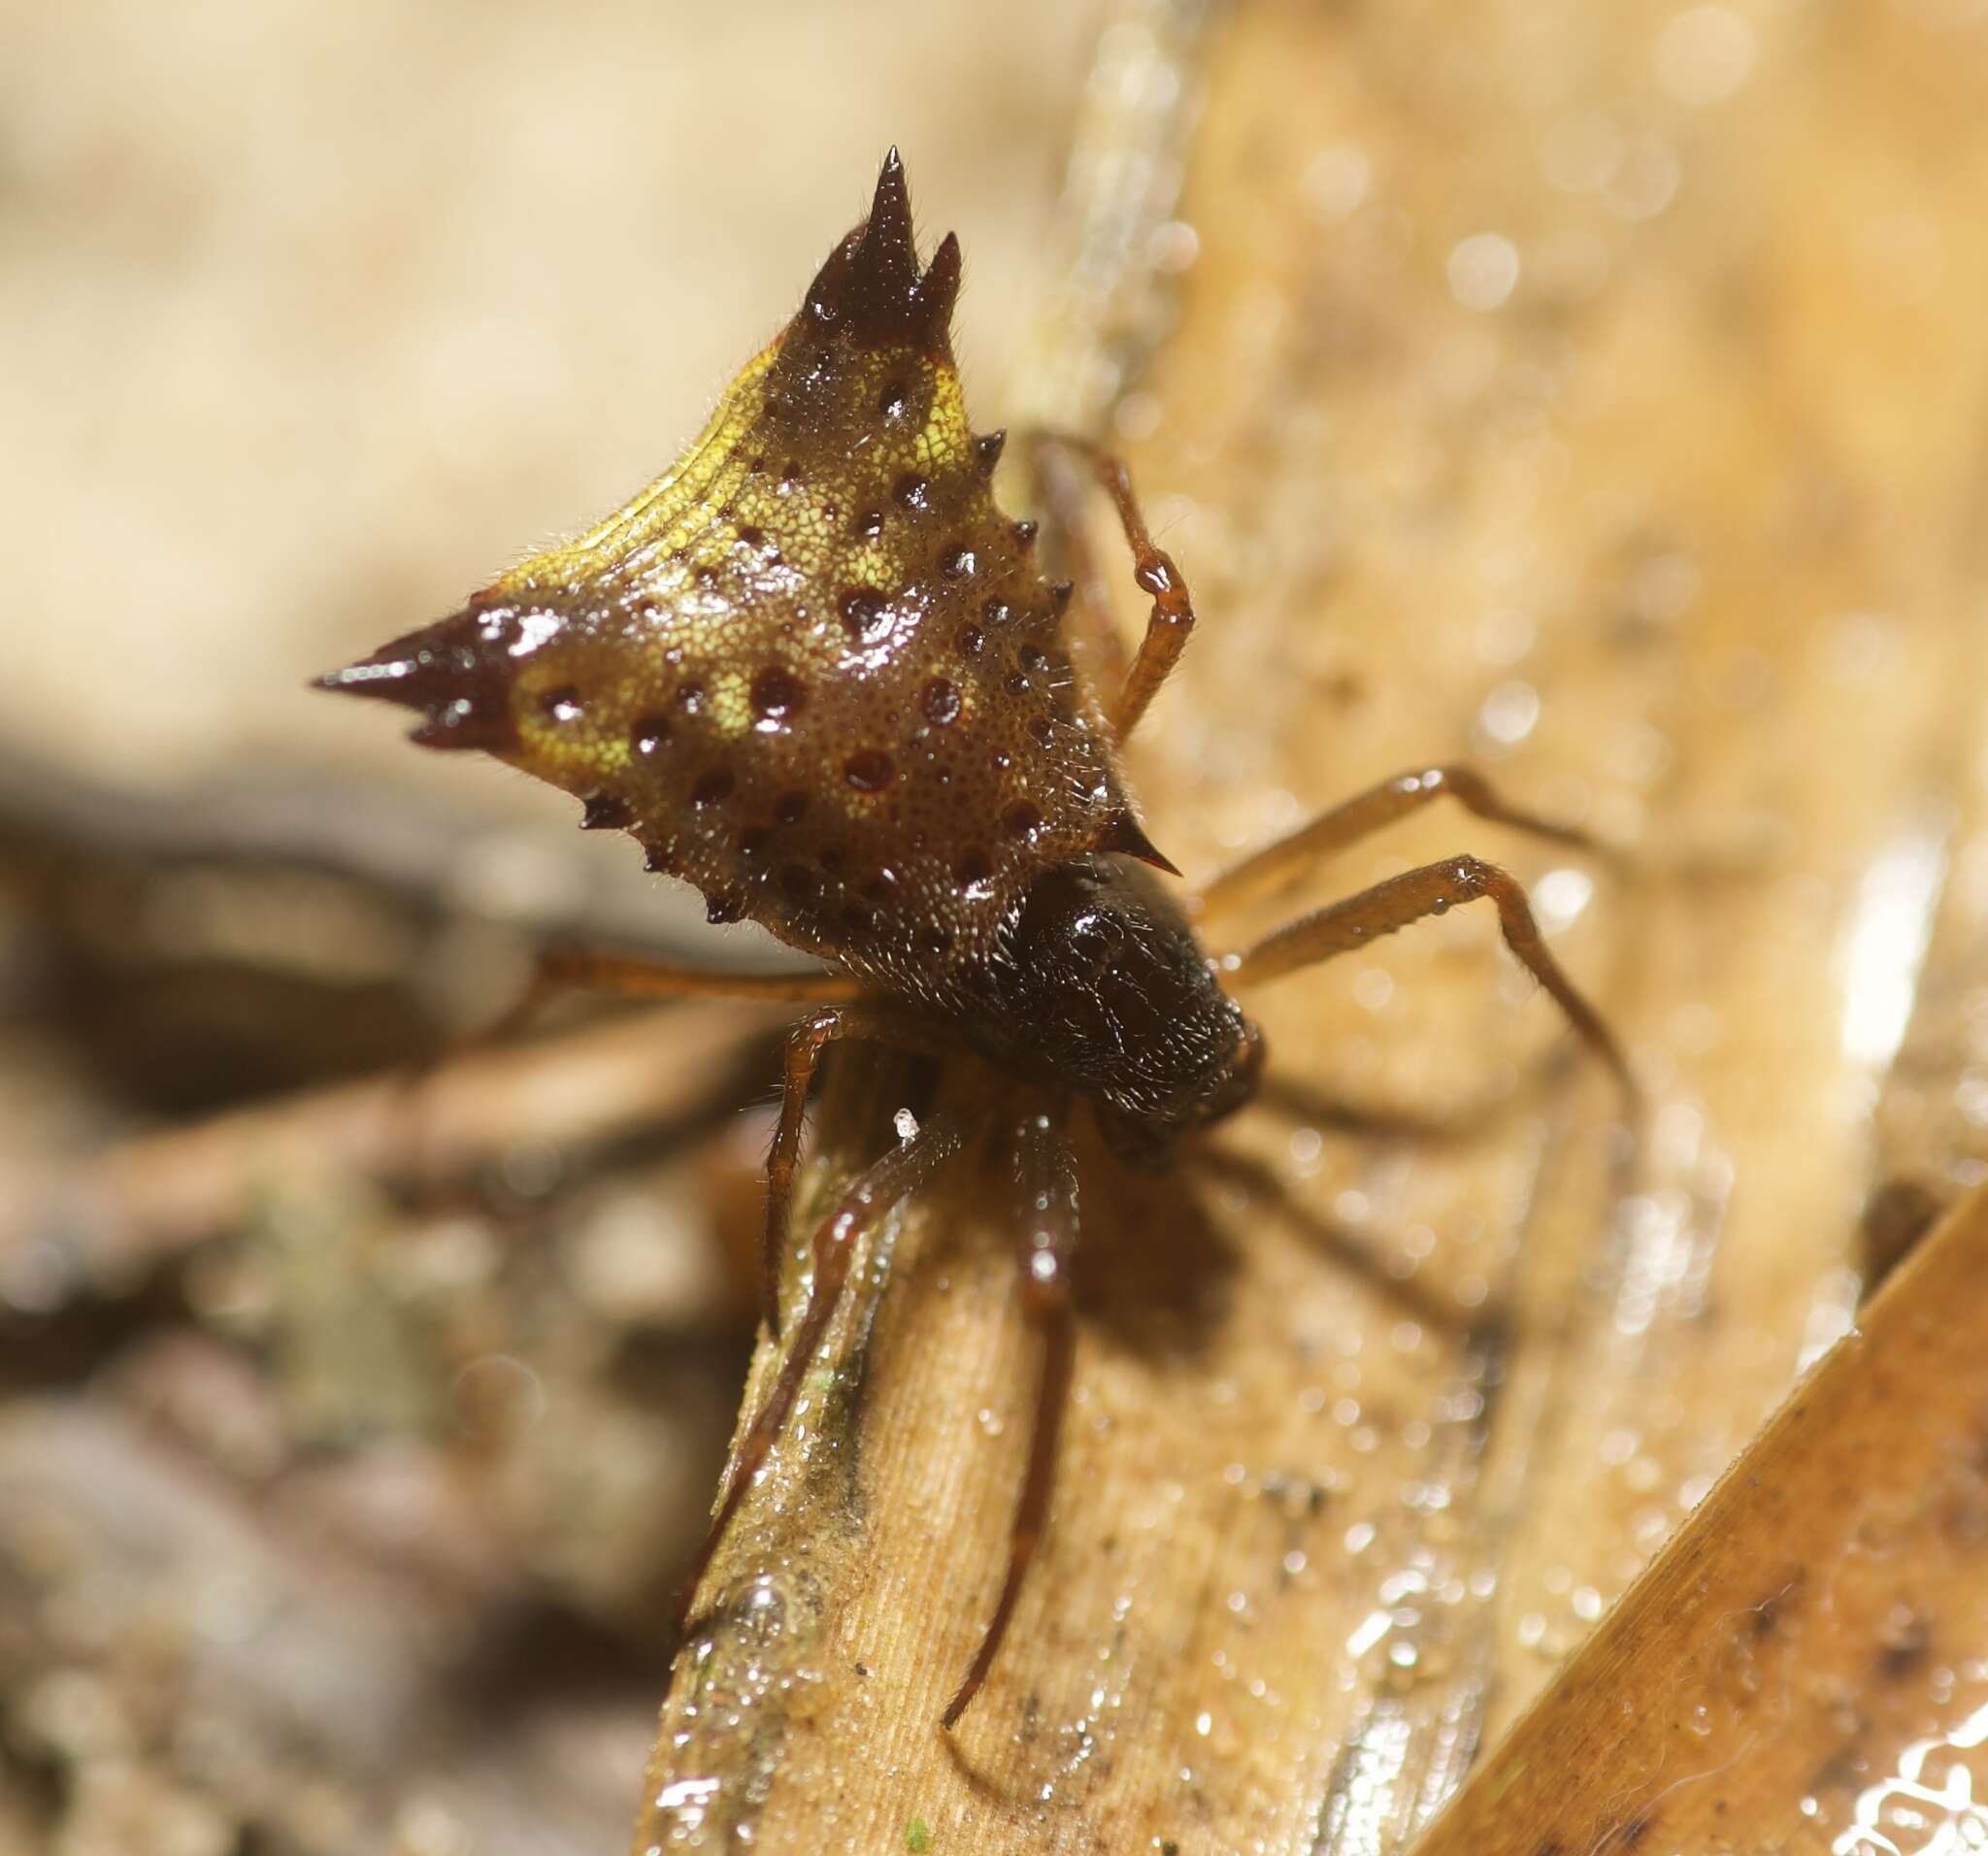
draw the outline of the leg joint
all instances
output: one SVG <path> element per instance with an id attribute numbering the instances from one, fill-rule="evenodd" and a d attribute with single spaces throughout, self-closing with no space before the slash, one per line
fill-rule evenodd
<path id="1" fill-rule="evenodd" d="M 790 1055 L 806 1054 L 811 1057 L 817 1054 L 823 1046 L 845 1029 L 847 1014 L 843 1009 L 828 1008 L 808 1014 L 796 1021 L 789 1029 L 786 1042 Z"/>

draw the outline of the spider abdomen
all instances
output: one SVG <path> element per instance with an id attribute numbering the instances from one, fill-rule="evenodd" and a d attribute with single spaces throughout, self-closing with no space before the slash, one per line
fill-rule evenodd
<path id="1" fill-rule="evenodd" d="M 695 884 L 714 920 L 756 919 L 782 940 L 891 990 L 936 1001 L 995 951 L 1003 923 L 1031 878 L 1104 845 L 1150 853 L 1130 813 L 1101 713 L 1075 675 L 1061 635 L 1069 589 L 1038 572 L 1032 523 L 1011 520 L 996 504 L 991 481 L 1001 439 L 972 435 L 948 335 L 959 255 L 950 237 L 919 270 L 901 168 L 887 162 L 869 219 L 832 252 L 792 322 L 731 384 L 704 433 L 673 470 L 587 535 L 511 570 L 456 613 L 325 680 L 424 710 L 423 744 L 482 748 L 581 798 L 587 825 L 628 830 L 654 868 Z"/>

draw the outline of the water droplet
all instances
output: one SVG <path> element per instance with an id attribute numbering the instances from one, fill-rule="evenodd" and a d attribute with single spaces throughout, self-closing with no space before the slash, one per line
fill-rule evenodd
<path id="1" fill-rule="evenodd" d="M 1706 4 L 1687 7 L 1673 17 L 1659 33 L 1654 50 L 1654 66 L 1659 84 L 1680 103 L 1703 107 L 1726 101 L 1744 85 L 1753 69 L 1757 53 L 1756 34 L 1750 21 L 1734 9 L 1721 5 Z"/>
<path id="2" fill-rule="evenodd" d="M 1447 260 L 1446 275 L 1451 294 L 1466 308 L 1487 313 L 1502 307 L 1512 294 L 1520 275 L 1520 257 L 1516 245 L 1501 234 L 1486 231 L 1461 239 L 1452 249 Z"/>
<path id="3" fill-rule="evenodd" d="M 1477 729 L 1492 742 L 1502 746 L 1511 746 L 1524 740 L 1537 724 L 1541 710 L 1538 691 L 1529 683 L 1513 679 L 1500 685 L 1488 694 L 1480 708 L 1476 720 Z"/>
<path id="4" fill-rule="evenodd" d="M 1372 186 L 1372 164 L 1365 151 L 1353 144 L 1340 143 L 1320 150 L 1307 166 L 1302 184 L 1308 203 L 1317 216 L 1331 222 L 1346 219 L 1368 200 Z"/>

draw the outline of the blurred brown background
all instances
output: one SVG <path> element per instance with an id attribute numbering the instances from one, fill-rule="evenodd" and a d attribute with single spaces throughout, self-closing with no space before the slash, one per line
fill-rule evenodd
<path id="1" fill-rule="evenodd" d="M 460 1166 L 438 1108 L 439 1191 L 409 1220 L 347 1169 L 378 1160 L 398 1110 L 361 1101 L 344 1135 L 223 1123 L 217 1146 L 116 1147 L 120 1138 L 416 1055 L 505 1003 L 534 923 L 589 919 L 753 954 L 750 929 L 718 938 L 623 845 L 583 846 L 556 794 L 410 751 L 389 720 L 305 691 L 305 679 L 449 606 L 510 558 L 596 515 L 669 463 L 732 371 L 789 315 L 819 257 L 862 213 L 886 146 L 969 242 L 959 351 L 985 394 L 1012 364 L 1096 23 L 1084 5 L 300 5 L 223 0 L 162 8 L 110 3 L 0 9 L 0 528 L 11 563 L 0 702 L 0 1851 L 599 1851 L 624 1839 L 663 1676 L 661 1614 L 714 1481 L 751 1324 L 721 1242 L 722 1211 L 750 1223 L 757 1122 L 734 1122 L 771 1075 L 734 1019 L 621 1044 L 522 1102 L 475 1095 Z M 606 1102 L 639 1130 L 607 1163 L 612 1187 L 544 1212 L 559 1170 L 619 1137 L 595 1125 Z M 580 1146 L 554 1149 L 568 1103 L 579 1104 Z M 109 1143 L 131 1170 L 85 1163 Z"/>

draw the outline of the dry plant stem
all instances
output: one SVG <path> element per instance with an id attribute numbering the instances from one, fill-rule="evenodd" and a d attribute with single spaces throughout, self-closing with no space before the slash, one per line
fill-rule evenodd
<path id="1" fill-rule="evenodd" d="M 681 1593 L 679 1621 L 688 1617 L 706 1570 L 782 1428 L 845 1288 L 855 1244 L 884 1216 L 923 1184 L 963 1146 L 969 1127 L 956 1112 L 941 1110 L 911 1137 L 865 1171 L 848 1189 L 836 1212 L 817 1228 L 812 1246 L 812 1276 L 807 1305 L 771 1394 L 734 1454 L 729 1477 L 704 1543 L 687 1572 Z"/>
<path id="2" fill-rule="evenodd" d="M 828 972 L 785 975 L 728 974 L 617 952 L 563 946 L 542 950 L 534 978 L 514 1006 L 478 1043 L 501 1042 L 521 1029 L 549 1003 L 571 991 L 585 990 L 631 998 L 704 998 L 823 1005 L 794 1025 L 786 1044 L 780 1114 L 768 1165 L 767 1203 L 760 1271 L 761 1314 L 775 1338 L 780 1334 L 779 1261 L 808 1093 L 823 1047 L 839 1038 L 869 1037 L 920 1048 L 929 1044 L 928 1034 L 906 1014 L 852 1006 L 863 990 L 854 979 Z"/>
<path id="3" fill-rule="evenodd" d="M 1372 941 L 1481 897 L 1494 901 L 1505 944 L 1559 1005 L 1577 1034 L 1613 1075 L 1633 1116 L 1639 1094 L 1622 1048 L 1607 1024 L 1567 978 L 1541 938 L 1521 886 L 1505 872 L 1466 853 L 1400 875 L 1305 917 L 1269 936 L 1242 956 L 1231 977 L 1239 987 L 1273 979 L 1371 945 Z"/>
<path id="4" fill-rule="evenodd" d="M 1872 1302 L 1859 1326 L 1821 1361 L 1417 1846 L 1417 1856 L 1535 1856 L 1540 1850 L 1715 1849 L 1806 1852 L 1852 1846 L 1831 1837 L 1847 1820 L 1878 1830 L 1888 1823 L 1886 1797 L 1921 1814 L 1912 1848 L 1963 1848 L 1938 1838 L 1979 1826 L 1965 1770 L 1981 1756 L 1964 1736 L 1988 1702 L 1988 1680 L 1957 1674 L 1988 1633 L 1988 1192 L 1977 1192 L 1938 1227 Z M 1875 1836 L 1857 1850 L 1895 1847 Z"/>
<path id="5" fill-rule="evenodd" d="M 389 1087 L 395 1105 L 389 1119 L 401 1129 L 402 1150 L 388 1168 L 395 1177 L 431 1181 L 447 1171 L 430 1153 L 429 1091 L 435 1077 L 445 1070 L 521 1034 L 548 1005 L 574 991 L 588 991 L 635 1000 L 726 1000 L 744 1003 L 809 1003 L 855 998 L 859 990 L 855 982 L 831 973 L 734 974 L 688 966 L 648 955 L 556 945 L 539 951 L 533 977 L 512 1006 L 492 1024 L 458 1040 L 410 1069 Z"/>
<path id="6" fill-rule="evenodd" d="M 1026 1470 L 1011 1530 L 1009 1562 L 993 1616 L 968 1673 L 941 1717 L 943 1727 L 954 1726 L 980 1689 L 1008 1633 L 1028 1569 L 1046 1526 L 1075 1360 L 1076 1336 L 1069 1274 L 1077 1233 L 1077 1189 L 1074 1162 L 1063 1129 L 1064 1104 L 1056 1111 L 1028 1114 L 1016 1131 L 1014 1150 L 1020 1294 L 1029 1320 L 1040 1336 L 1043 1352 Z"/>
<path id="7" fill-rule="evenodd" d="M 571 991 L 592 991 L 633 999 L 699 998 L 770 1003 L 840 1004 L 855 1000 L 861 989 L 853 979 L 828 972 L 782 974 L 733 974 L 660 960 L 652 956 L 557 945 L 542 950 L 526 991 L 479 1041 L 501 1041 L 521 1029 L 547 1006 Z"/>
<path id="8" fill-rule="evenodd" d="M 1333 854 L 1442 798 L 1451 798 L 1474 815 L 1592 856 L 1609 854 L 1588 833 L 1505 802 L 1474 768 L 1453 763 L 1400 774 L 1331 808 L 1292 833 L 1239 862 L 1205 885 L 1193 900 L 1198 918 L 1204 922 L 1269 893 L 1286 888 Z"/>
<path id="9" fill-rule="evenodd" d="M 1871 1057 L 1844 1045 L 1842 952 L 1908 809 L 1964 762 L 1939 746 L 1955 716 L 1976 721 L 1978 629 L 1953 537 L 1975 533 L 1983 373 L 1978 38 L 1884 9 L 1841 10 L 1824 35 L 1755 17 L 1758 55 L 1743 92 L 1718 110 L 1673 108 L 1650 86 L 1647 31 L 1588 12 L 1548 32 L 1557 84 L 1541 93 L 1494 6 L 1444 14 L 1461 57 L 1435 61 L 1413 14 L 1256 0 L 1222 12 L 1184 200 L 1164 210 L 1199 234 L 1192 272 L 1140 326 L 1173 330 L 1138 381 L 1159 420 L 1132 468 L 1190 511 L 1176 547 L 1220 634 L 1140 726 L 1137 797 L 1177 856 L 1218 871 L 1280 792 L 1315 809 L 1413 754 L 1461 757 L 1499 678 L 1542 693 L 1540 724 L 1499 765 L 1515 794 L 1587 793 L 1597 835 L 1664 843 L 1740 802 L 1784 822 L 1782 866 L 1715 886 L 1624 882 L 1552 946 L 1665 1086 L 1666 1106 L 1619 1284 L 1595 1267 L 1623 1222 L 1588 1094 L 1541 1081 L 1542 1012 L 1510 1013 L 1465 936 L 1395 935 L 1359 958 L 1395 983 L 1379 1011 L 1322 977 L 1258 994 L 1277 1077 L 1402 1115 L 1496 1098 L 1508 1110 L 1407 1154 L 1395 1135 L 1309 1121 L 1315 1163 L 1295 1167 L 1286 1119 L 1250 1111 L 1215 1138 L 1267 1176 L 1260 1191 L 1183 1167 L 1159 1186 L 1085 1148 L 1082 1343 L 1058 1496 L 1003 1653 L 952 1737 L 933 1725 L 976 1647 L 1011 1523 L 1039 1346 L 1014 1308 L 1004 1194 L 924 1193 L 892 1227 L 888 1291 L 863 1270 L 817 1356 L 850 1391 L 778 1449 L 712 1573 L 780 1599 L 778 1641 L 732 1608 L 695 1640 L 660 1738 L 639 1850 L 688 1833 L 677 1787 L 694 1783 L 703 1839 L 748 1822 L 760 1849 L 895 1848 L 916 1815 L 942 1849 L 1400 1852 L 1555 1663 L 1775 1404 L 1840 1289 L 1870 1143 L 1840 1107 L 1872 1084 Z M 1648 124 L 1682 184 L 1646 221 L 1544 179 L 1538 152 L 1574 107 Z M 861 1051 L 823 1091 L 821 1158 L 797 1182 L 832 1192 L 896 1104 Z M 1019 383 L 1029 422 L 1102 427 L 1097 343 L 1062 324 Z M 1905 197 L 1926 215 L 1945 260 L 1912 305 L 1863 288 L 1849 262 Z M 1463 225 L 1498 226 L 1527 258 L 1506 313 L 1459 305 L 1440 260 Z M 1156 170 L 1108 149 L 1077 175 L 1101 226 Z M 1879 661 L 1818 659 L 1817 614 L 1883 613 Z M 1521 660 L 1480 655 L 1469 617 L 1491 601 L 1531 614 Z M 1574 287 L 1534 254 L 1592 243 L 1603 228 L 1608 265 Z M 1346 163 L 1320 155 L 1324 115 L 1361 176 L 1362 202 L 1322 228 Z M 1439 810 L 1400 821 L 1406 865 L 1444 852 Z M 1508 1312 L 1495 1377 L 1455 1336 Z M 1408 1316 L 1372 1278 L 1398 1270 L 1432 1310 Z M 1466 1595 L 1400 1612 L 1407 1578 Z M 1346 853 L 1347 888 L 1385 872 L 1366 848 Z M 1838 1685 L 1850 1709 L 1879 1674 L 1869 1668 Z M 1098 96 L 1154 95 L 1114 69 Z"/>
<path id="10" fill-rule="evenodd" d="M 401 1085 L 365 1082 L 320 1090 L 115 1145 L 93 1160 L 72 1191 L 81 1195 L 88 1214 L 66 1217 L 85 1278 L 116 1281 L 190 1246 L 250 1215 L 271 1174 L 282 1169 L 304 1177 L 327 1166 L 383 1177 L 406 1155 L 402 1119 L 384 1110 L 403 1097 Z M 767 1020 L 748 1007 L 686 1003 L 676 1011 L 548 1037 L 526 1050 L 490 1052 L 434 1075 L 422 1093 L 426 1163 L 448 1174 L 470 1171 L 521 1140 L 583 1144 L 695 1115 L 734 1077 L 734 1061 Z M 33 1225 L 9 1219 L 0 1229 L 0 1243 L 25 1241 Z M 40 1213 L 31 1190 L 21 1205 L 30 1221 Z"/>

